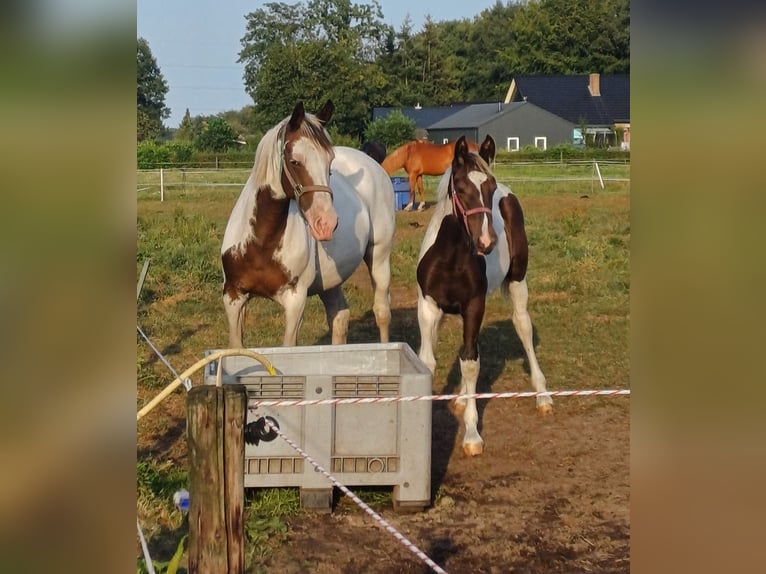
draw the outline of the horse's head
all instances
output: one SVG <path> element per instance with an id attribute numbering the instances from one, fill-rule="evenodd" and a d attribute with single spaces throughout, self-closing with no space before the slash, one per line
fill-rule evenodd
<path id="1" fill-rule="evenodd" d="M 469 146 L 464 136 L 456 141 L 452 163 L 449 190 L 455 215 L 463 220 L 464 225 L 479 254 L 486 255 L 492 251 L 497 241 L 497 237 L 492 224 L 492 198 L 497 186 L 496 181 L 488 166 L 488 155 L 485 159 L 484 154 L 489 151 L 489 146 L 482 145 L 478 155 L 469 151 Z M 490 145 L 494 150 L 494 140 Z"/>
<path id="2" fill-rule="evenodd" d="M 331 164 L 334 158 L 333 147 L 324 126 L 330 119 L 334 110 L 332 102 L 328 101 L 316 116 L 306 113 L 302 102 L 297 103 L 291 116 L 284 124 L 280 135 L 281 175 L 281 183 L 285 194 L 289 199 L 294 199 L 309 226 L 311 233 L 317 240 L 324 241 L 331 239 L 338 223 L 338 217 L 333 205 L 333 197 L 329 184 Z"/>

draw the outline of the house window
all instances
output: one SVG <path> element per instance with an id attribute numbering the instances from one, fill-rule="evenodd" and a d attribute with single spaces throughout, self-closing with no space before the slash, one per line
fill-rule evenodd
<path id="1" fill-rule="evenodd" d="M 443 142 L 441 143 L 445 144 L 449 143 L 449 139 L 447 138 L 443 138 Z"/>
<path id="2" fill-rule="evenodd" d="M 517 137 L 508 137 L 507 140 L 507 151 L 518 151 L 519 149 L 519 138 Z"/>
<path id="3" fill-rule="evenodd" d="M 534 138 L 535 142 L 535 147 L 542 150 L 546 150 L 547 148 L 547 137 L 537 137 L 537 136 Z"/>

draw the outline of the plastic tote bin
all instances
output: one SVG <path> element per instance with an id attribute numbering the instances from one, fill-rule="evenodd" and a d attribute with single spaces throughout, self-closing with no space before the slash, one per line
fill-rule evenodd
<path id="1" fill-rule="evenodd" d="M 248 422 L 253 422 L 263 415 L 276 420 L 281 430 L 335 477 L 347 486 L 393 486 L 393 505 L 397 511 L 420 511 L 430 504 L 431 488 L 431 435 L 432 405 L 430 401 L 393 401 L 367 404 L 336 404 L 305 406 L 264 406 L 248 413 Z M 366 397 L 422 396 L 431 394 L 432 374 L 406 343 L 378 343 L 374 344 L 328 345 L 251 349 L 267 357 L 278 373 L 272 377 L 258 361 L 245 356 L 222 357 L 222 384 L 237 383 L 245 385 L 249 399 L 327 399 Z M 333 485 L 283 440 L 277 437 L 270 441 L 245 447 L 245 487 L 300 487 L 302 507 L 330 511 Z M 216 360 L 207 366 L 204 380 L 206 384 L 216 384 L 218 364 Z"/>
<path id="2" fill-rule="evenodd" d="M 409 202 L 409 191 L 410 191 L 408 179 L 403 177 L 392 177 L 391 179 L 393 186 L 395 197 L 395 210 L 398 211 L 403 209 Z"/>

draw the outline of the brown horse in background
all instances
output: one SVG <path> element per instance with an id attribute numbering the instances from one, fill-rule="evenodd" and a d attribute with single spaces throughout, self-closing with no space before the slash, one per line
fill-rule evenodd
<path id="1" fill-rule="evenodd" d="M 422 175 L 442 175 L 452 163 L 455 145 L 454 141 L 443 144 L 435 144 L 429 141 L 418 140 L 410 142 L 401 146 L 388 155 L 381 165 L 390 176 L 400 169 L 404 169 L 408 174 L 409 180 L 410 200 L 404 211 L 411 211 L 414 207 L 416 185 L 420 201 L 418 208 L 419 212 L 425 209 L 425 201 Z M 483 145 L 491 146 L 491 157 L 494 158 L 495 146 L 491 137 L 487 136 Z M 476 143 L 467 141 L 469 151 L 476 153 L 480 150 Z"/>

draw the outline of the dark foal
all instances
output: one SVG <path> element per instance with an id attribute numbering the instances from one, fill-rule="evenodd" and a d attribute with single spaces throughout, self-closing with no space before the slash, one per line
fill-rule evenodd
<path id="1" fill-rule="evenodd" d="M 419 257 L 417 276 L 419 290 L 418 315 L 421 339 L 420 357 L 433 373 L 435 366 L 433 348 L 436 343 L 438 328 L 444 313 L 461 315 L 463 325 L 463 343 L 460 353 L 461 381 L 460 394 L 475 395 L 480 366 L 478 340 L 485 309 L 486 295 L 499 287 L 511 296 L 513 308 L 512 321 L 525 350 L 530 368 L 532 386 L 539 392 L 546 391 L 546 381 L 537 361 L 532 342 L 532 325 L 527 309 L 528 292 L 525 278 L 527 265 L 528 249 L 522 210 L 518 200 L 506 186 L 497 183 L 488 165 L 494 153 L 494 142 L 489 138 L 482 144 L 478 155 L 470 151 L 464 137 L 456 142 L 452 164 L 442 179 L 437 190 L 437 205 L 425 234 Z M 483 441 L 477 430 L 478 416 L 475 399 L 460 399 L 454 405 L 455 413 L 463 413 L 465 428 L 463 448 L 467 455 L 482 454 Z M 537 399 L 538 408 L 544 415 L 552 411 L 552 398 L 540 395 Z"/>

